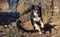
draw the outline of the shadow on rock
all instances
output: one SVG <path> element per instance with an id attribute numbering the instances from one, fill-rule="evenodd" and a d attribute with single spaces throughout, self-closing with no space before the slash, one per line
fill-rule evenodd
<path id="1" fill-rule="evenodd" d="M 44 34 L 48 31 L 50 35 L 52 33 L 52 29 L 57 25 L 52 25 L 48 23 L 46 25 L 45 23 L 43 30 L 44 30 Z"/>
<path id="2" fill-rule="evenodd" d="M 17 27 L 18 29 L 23 31 L 24 32 L 29 32 L 33 33 L 34 32 L 39 32 L 36 30 L 28 30 L 24 28 L 22 23 L 19 19 L 19 21 L 17 21 Z"/>
<path id="3" fill-rule="evenodd" d="M 19 17 L 19 13 L 17 12 L 0 12 L 0 25 L 5 25 L 9 24 L 13 22 L 17 22 L 16 21 Z"/>

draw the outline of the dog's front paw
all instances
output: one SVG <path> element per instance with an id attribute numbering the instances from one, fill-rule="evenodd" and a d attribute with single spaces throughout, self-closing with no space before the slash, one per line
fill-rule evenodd
<path id="1" fill-rule="evenodd" d="M 42 28 L 44 28 L 44 24 L 42 22 L 41 27 Z"/>

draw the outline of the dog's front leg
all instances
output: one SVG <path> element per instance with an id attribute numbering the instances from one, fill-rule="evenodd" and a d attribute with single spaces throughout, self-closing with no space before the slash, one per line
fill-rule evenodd
<path id="1" fill-rule="evenodd" d="M 39 31 L 39 34 L 41 34 L 40 26 L 35 23 L 34 24 L 35 28 Z"/>
<path id="2" fill-rule="evenodd" d="M 44 23 L 41 21 L 40 20 L 41 28 L 44 28 Z"/>

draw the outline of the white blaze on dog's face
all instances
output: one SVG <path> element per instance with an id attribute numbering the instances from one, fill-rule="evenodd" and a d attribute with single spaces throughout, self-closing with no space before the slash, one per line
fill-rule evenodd
<path id="1" fill-rule="evenodd" d="M 36 16 L 38 16 L 38 11 L 36 10 L 34 11 L 32 12 L 34 12 L 34 16 L 38 17 Z"/>

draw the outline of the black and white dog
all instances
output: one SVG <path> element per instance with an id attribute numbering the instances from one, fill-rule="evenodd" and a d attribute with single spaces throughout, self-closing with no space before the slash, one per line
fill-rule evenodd
<path id="1" fill-rule="evenodd" d="M 33 5 L 32 7 L 31 18 L 31 22 L 34 27 L 35 30 L 36 28 L 39 32 L 39 34 L 43 33 L 41 31 L 41 27 L 43 30 L 44 26 L 42 18 L 42 9 L 41 4 L 39 5 Z"/>
<path id="2" fill-rule="evenodd" d="M 30 12 L 31 12 L 31 17 L 30 15 L 31 19 L 31 22 L 34 28 L 34 30 L 37 29 L 41 35 L 42 32 L 41 31 L 44 27 L 43 21 L 42 18 L 42 7 L 40 3 L 37 5 L 33 5 L 29 7 L 27 11 L 25 11 L 22 15 L 26 14 Z"/>

